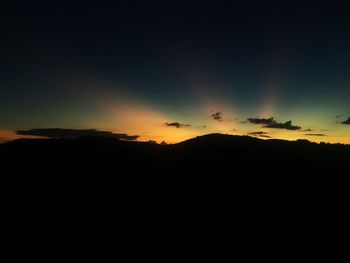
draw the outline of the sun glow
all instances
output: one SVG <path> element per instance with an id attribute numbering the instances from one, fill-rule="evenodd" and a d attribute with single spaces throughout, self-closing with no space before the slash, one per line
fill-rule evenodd
<path id="1" fill-rule="evenodd" d="M 248 135 L 253 132 L 261 131 L 266 132 L 264 139 L 283 139 L 290 140 L 305 139 L 316 142 L 344 143 L 350 145 L 350 139 L 346 125 L 336 124 L 335 120 L 330 120 L 315 112 L 310 111 L 306 113 L 302 110 L 297 108 L 284 112 L 278 106 L 279 102 L 278 81 L 272 78 L 268 81 L 265 96 L 261 99 L 262 103 L 248 112 L 235 105 L 232 96 L 228 97 L 223 96 L 221 89 L 205 82 L 205 78 L 194 78 L 187 84 L 192 86 L 188 93 L 194 98 L 189 109 L 183 110 L 165 109 L 143 98 L 125 92 L 126 88 L 120 88 L 112 83 L 94 81 L 74 82 L 70 86 L 75 93 L 94 114 L 84 116 L 80 119 L 73 119 L 67 123 L 61 128 L 95 129 L 117 133 L 126 133 L 130 135 L 138 135 L 138 141 L 155 141 L 159 142 L 175 143 L 201 135 L 212 133 L 218 133 L 238 135 Z M 301 130 L 292 130 L 265 128 L 261 125 L 255 125 L 246 121 L 250 117 L 266 118 L 275 117 L 276 121 L 281 122 L 292 120 L 294 125 L 302 126 Z M 7 129 L 0 131 L 0 143 L 20 138 L 37 138 L 39 137 L 17 135 L 12 131 Z M 178 123 L 183 125 L 178 127 L 165 125 L 165 123 Z M 214 114 L 219 114 L 220 118 L 213 118 Z M 278 111 L 281 115 L 275 116 Z M 75 84 L 78 88 L 74 89 Z"/>
<path id="2" fill-rule="evenodd" d="M 15 131 L 11 130 L 0 130 L 0 143 L 3 143 L 18 139 L 25 138 L 29 139 L 33 139 L 44 138 L 39 136 L 23 135 L 17 135 Z"/>

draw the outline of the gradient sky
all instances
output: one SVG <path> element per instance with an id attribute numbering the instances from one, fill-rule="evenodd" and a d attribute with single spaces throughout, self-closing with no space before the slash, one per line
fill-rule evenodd
<path id="1" fill-rule="evenodd" d="M 14 134 L 15 129 L 52 128 L 95 129 L 140 136 L 141 141 L 153 140 L 173 143 L 199 135 L 216 132 L 241 135 L 251 133 L 282 139 L 307 139 L 313 141 L 350 143 L 350 125 L 344 123 L 350 116 L 350 4 L 316 1 L 268 1 L 185 1 L 50 1 L 6 1 L 2 6 L 1 24 L 0 141 L 22 137 Z M 280 124 L 290 121 L 301 129 L 270 128 L 248 122 L 247 118 L 271 118 Z M 173 122 L 180 125 L 165 125 Z"/>

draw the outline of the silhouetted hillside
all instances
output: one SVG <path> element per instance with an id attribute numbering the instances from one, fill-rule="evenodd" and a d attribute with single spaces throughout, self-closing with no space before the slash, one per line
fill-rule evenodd
<path id="1" fill-rule="evenodd" d="M 93 137 L 85 137 L 77 139 L 20 139 L 0 146 L 1 158 L 14 174 L 21 175 L 31 172 L 35 175 L 41 176 L 76 177 L 87 177 L 98 178 L 105 176 L 115 178 L 124 177 L 128 175 L 137 177 L 141 180 L 149 180 L 140 177 L 161 176 L 193 176 L 210 178 L 215 181 L 219 177 L 227 177 L 228 181 L 234 177 L 241 176 L 258 178 L 276 176 L 281 180 L 317 180 L 321 178 L 329 180 L 346 177 L 350 152 L 350 147 L 345 145 L 317 144 L 302 140 L 293 142 L 281 140 L 262 140 L 246 136 L 237 136 L 217 134 L 210 134 L 191 139 L 174 145 L 160 145 L 149 143 L 119 140 L 115 138 Z"/>
<path id="2" fill-rule="evenodd" d="M 212 134 L 194 138 L 174 145 L 168 145 L 120 140 L 115 138 L 88 137 L 76 139 L 47 139 L 33 140 L 23 139 L 0 145 L 0 157 L 2 164 L 2 177 L 11 198 L 17 202 L 32 205 L 28 213 L 57 213 L 56 209 L 80 220 L 77 228 L 83 236 L 82 226 L 98 224 L 107 231 L 114 231 L 117 227 L 120 235 L 141 237 L 154 236 L 164 239 L 179 237 L 187 239 L 228 238 L 247 242 L 252 239 L 263 241 L 276 239 L 293 240 L 320 240 L 345 237 L 349 230 L 349 173 L 350 147 L 343 145 L 319 144 L 303 141 L 262 140 L 246 136 Z M 72 227 L 67 225 L 59 231 Z M 90 220 L 85 222 L 87 214 Z"/>

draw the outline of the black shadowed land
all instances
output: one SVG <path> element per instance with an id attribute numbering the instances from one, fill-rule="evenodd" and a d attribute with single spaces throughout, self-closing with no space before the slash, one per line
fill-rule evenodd
<path id="1" fill-rule="evenodd" d="M 38 205 L 46 220 L 40 220 L 41 224 L 49 224 L 50 220 L 57 220 L 56 228 L 57 234 L 72 229 L 80 235 L 92 235 L 91 230 L 86 234 L 86 228 L 92 229 L 95 223 L 100 225 L 101 231 L 114 232 L 126 237 L 146 240 L 148 236 L 162 240 L 181 238 L 185 240 L 220 240 L 226 238 L 243 242 L 275 240 L 304 241 L 346 238 L 350 231 L 349 216 L 350 180 L 349 173 L 350 147 L 345 145 L 318 144 L 305 141 L 260 140 L 253 137 L 210 134 L 172 145 L 167 145 L 119 140 L 115 138 L 88 137 L 76 139 L 23 139 L 0 145 L 0 157 L 2 164 L 2 179 L 9 179 L 8 200 L 17 200 L 19 204 L 29 202 L 31 208 L 22 215 L 32 219 Z M 18 217 L 18 224 L 21 225 L 22 217 Z"/>

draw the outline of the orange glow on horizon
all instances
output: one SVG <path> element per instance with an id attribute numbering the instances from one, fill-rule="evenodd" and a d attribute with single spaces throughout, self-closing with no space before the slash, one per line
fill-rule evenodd
<path id="1" fill-rule="evenodd" d="M 3 143 L 19 139 L 23 138 L 32 139 L 45 138 L 43 137 L 38 136 L 24 135 L 19 135 L 14 132 L 16 131 L 8 130 L 0 130 L 0 143 Z"/>
<path id="2" fill-rule="evenodd" d="M 137 141 L 144 142 L 151 140 L 155 141 L 158 143 L 164 141 L 167 143 L 172 144 L 177 143 L 199 136 L 212 133 L 217 133 L 233 135 L 238 135 L 243 136 L 248 134 L 241 131 L 232 132 L 234 131 L 217 131 L 209 132 L 206 130 L 201 130 L 190 128 L 186 128 L 164 127 L 163 126 L 149 132 L 140 133 L 139 132 L 140 136 Z M 309 141 L 318 143 L 322 142 L 329 143 L 338 143 L 350 145 L 350 138 L 347 136 L 341 136 L 339 135 L 319 137 L 317 136 L 307 136 L 294 131 L 280 131 L 274 132 L 268 131 L 272 138 L 270 139 L 279 139 L 291 141 L 295 141 L 299 139 L 305 139 Z M 45 137 L 33 136 L 18 135 L 14 132 L 9 130 L 0 130 L 0 143 L 3 143 L 22 138 L 33 139 L 43 138 Z M 263 140 L 267 140 L 270 138 L 263 138 L 255 137 Z M 118 129 L 111 132 L 119 133 Z M 127 133 L 132 135 L 135 133 Z"/>
<path id="3" fill-rule="evenodd" d="M 306 118 L 304 112 L 297 112 L 289 111 L 287 115 L 275 117 L 278 122 L 284 122 L 293 118 L 293 124 L 307 128 L 311 128 L 316 131 L 311 133 L 322 133 L 323 128 L 328 136 L 307 136 L 302 130 L 292 131 L 288 130 L 263 128 L 262 126 L 243 122 L 243 117 L 258 117 L 265 118 L 274 117 L 277 111 L 279 101 L 278 76 L 272 72 L 271 76 L 267 79 L 266 92 L 259 109 L 257 111 L 260 115 L 256 116 L 242 115 L 239 109 L 235 107 L 231 97 L 224 97 L 219 85 L 216 88 L 215 83 L 208 82 L 204 75 L 199 74 L 190 80 L 191 94 L 195 99 L 189 110 L 185 111 L 179 111 L 157 108 L 154 104 L 128 94 L 116 85 L 112 83 L 95 81 L 75 82 L 67 86 L 77 86 L 82 88 L 76 90 L 82 100 L 88 104 L 93 110 L 93 114 L 79 123 L 73 121 L 62 128 L 89 129 L 94 129 L 139 136 L 138 141 L 147 141 L 151 140 L 159 142 L 176 143 L 201 135 L 213 133 L 219 133 L 237 135 L 247 135 L 252 132 L 265 131 L 273 139 L 295 140 L 304 139 L 315 142 L 322 142 L 350 144 L 347 127 L 335 126 L 327 119 L 323 119 L 321 115 L 310 113 Z M 41 138 L 37 136 L 27 136 L 17 135 L 12 131 L 3 129 L 0 133 L 0 143 L 21 138 Z M 191 125 L 188 127 L 169 127 L 163 124 L 174 122 Z M 222 121 L 214 120 L 211 115 L 217 112 L 222 112 Z M 328 127 L 332 127 L 328 132 Z"/>

